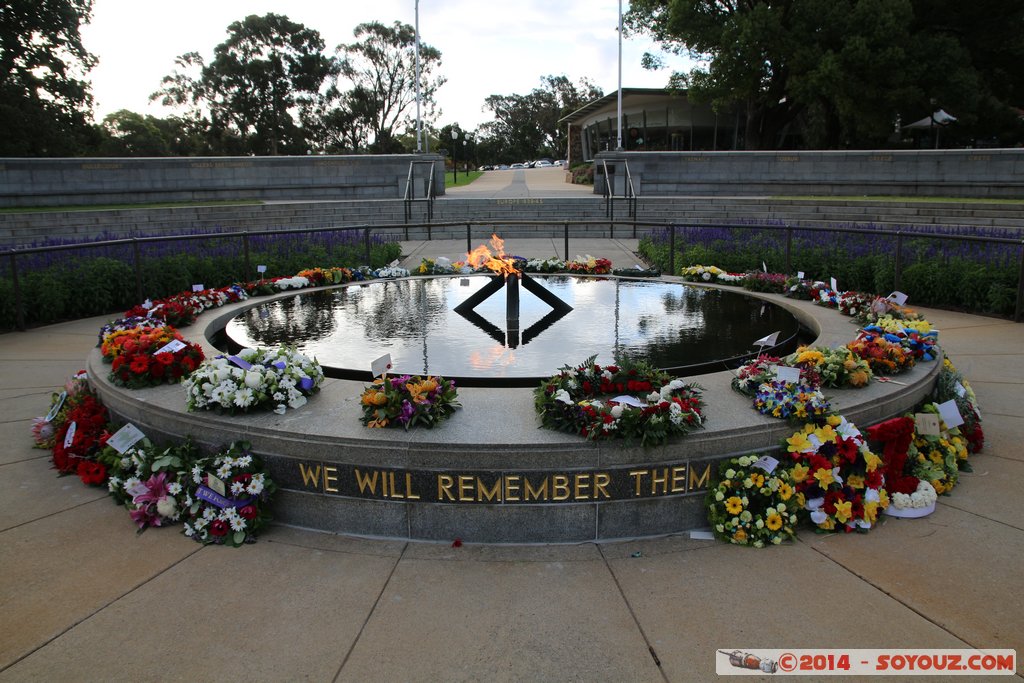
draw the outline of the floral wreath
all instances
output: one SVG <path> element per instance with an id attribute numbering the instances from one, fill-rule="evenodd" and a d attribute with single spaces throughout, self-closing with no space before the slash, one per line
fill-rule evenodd
<path id="1" fill-rule="evenodd" d="M 786 364 L 806 370 L 814 370 L 820 377 L 822 386 L 837 388 L 848 386 L 857 388 L 866 386 L 874 376 L 868 363 L 854 354 L 848 349 L 842 346 L 835 348 L 802 346 L 784 360 Z"/>
<path id="2" fill-rule="evenodd" d="M 450 416 L 460 406 L 454 381 L 432 376 L 425 377 L 404 375 L 389 379 L 385 376 L 375 380 L 371 386 L 365 388 L 361 396 L 363 415 L 360 419 L 366 427 L 375 428 L 402 426 L 407 430 L 416 425 L 432 428 Z"/>
<path id="3" fill-rule="evenodd" d="M 858 428 L 841 416 L 830 415 L 823 426 L 808 423 L 787 440 L 787 448 L 793 463 L 790 474 L 798 495 L 798 501 L 810 514 L 811 520 L 821 531 L 866 531 L 876 522 L 879 512 L 889 506 L 889 499 L 884 487 L 884 478 L 881 459 L 871 451 Z"/>
<path id="4" fill-rule="evenodd" d="M 261 462 L 249 452 L 249 444 L 245 442 L 234 442 L 225 450 L 192 466 L 184 503 L 187 518 L 183 527 L 184 535 L 204 544 L 221 544 L 235 547 L 254 542 L 258 532 L 271 520 L 266 508 L 276 486 L 266 473 Z"/>
<path id="5" fill-rule="evenodd" d="M 950 492 L 958 482 L 960 471 L 969 471 L 967 441 L 958 429 L 949 429 L 940 417 L 939 421 L 941 434 L 937 435 L 924 435 L 916 432 L 908 453 L 911 467 L 911 473 L 923 480 L 929 481 L 939 495 Z M 919 411 L 938 415 L 939 411 L 935 403 L 927 403 Z"/>
<path id="6" fill-rule="evenodd" d="M 246 412 L 252 409 L 269 409 L 278 414 L 285 414 L 288 408 L 298 409 L 307 403 L 307 397 L 316 393 L 324 380 L 323 370 L 316 359 L 311 359 L 292 347 L 283 346 L 275 349 L 243 349 L 233 356 L 218 356 L 203 363 L 183 382 L 188 410 L 215 409 L 233 413 L 237 411 Z"/>
<path id="7" fill-rule="evenodd" d="M 546 380 L 534 391 L 535 405 L 543 427 L 580 435 L 592 440 L 613 438 L 640 439 L 642 445 L 647 446 L 665 443 L 671 436 L 684 436 L 694 428 L 702 427 L 704 420 L 701 388 L 695 384 L 688 384 L 642 362 L 603 367 L 594 363 L 596 355 L 576 367 L 563 366 L 558 374 Z M 602 401 L 598 396 L 619 395 Z"/>
<path id="8" fill-rule="evenodd" d="M 109 444 L 97 458 L 110 468 L 108 491 L 116 503 L 124 506 L 139 529 L 140 533 L 150 526 L 160 527 L 179 521 L 185 509 L 185 486 L 188 482 L 189 464 L 196 459 L 196 451 L 190 440 L 178 447 L 170 447 L 163 450 L 157 450 L 148 439 L 143 439 L 120 454 Z"/>
<path id="9" fill-rule="evenodd" d="M 762 355 L 739 367 L 731 383 L 732 388 L 740 393 L 752 398 L 756 396 L 759 386 L 775 379 L 775 367 L 781 365 L 788 365 L 783 359 L 774 356 Z M 800 374 L 801 384 L 813 389 L 819 389 L 821 379 L 814 367 L 800 367 Z"/>
<path id="10" fill-rule="evenodd" d="M 777 545 L 795 536 L 795 527 L 799 520 L 799 507 L 794 498 L 795 492 L 789 471 L 772 458 L 749 455 L 724 461 L 719 465 L 717 480 L 709 490 L 706 500 L 709 520 L 716 537 L 734 544 L 762 547 L 769 544 Z"/>
<path id="11" fill-rule="evenodd" d="M 885 335 L 868 332 L 861 332 L 859 336 L 846 346 L 857 356 L 865 360 L 875 375 L 883 375 L 896 374 L 912 368 L 915 363 L 914 355 L 909 352 L 898 342 L 889 341 Z"/>
<path id="12" fill-rule="evenodd" d="M 205 357 L 201 347 L 185 340 L 173 326 L 154 327 L 145 326 L 116 330 L 105 337 L 101 345 L 101 350 L 104 360 L 112 364 L 108 378 L 112 383 L 129 388 L 142 388 L 167 383 L 175 383 L 186 377 L 201 364 Z"/>
<path id="13" fill-rule="evenodd" d="M 830 404 L 821 392 L 806 385 L 773 380 L 760 385 L 755 396 L 753 406 L 761 413 L 768 416 L 783 419 L 794 419 L 806 420 L 824 416 L 831 412 Z"/>

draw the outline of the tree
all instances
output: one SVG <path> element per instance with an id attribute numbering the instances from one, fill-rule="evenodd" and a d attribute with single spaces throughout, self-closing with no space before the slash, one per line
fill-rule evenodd
<path id="1" fill-rule="evenodd" d="M 536 88 L 527 95 L 492 95 L 486 98 L 485 107 L 494 113 L 495 120 L 481 126 L 488 137 L 505 141 L 505 149 L 499 161 L 517 161 L 534 159 L 540 156 L 566 157 L 567 151 L 567 133 L 564 127 L 558 123 L 561 118 L 603 95 L 602 91 L 585 77 L 574 85 L 565 75 L 557 76 L 548 75 L 541 78 L 542 87 Z"/>
<path id="2" fill-rule="evenodd" d="M 251 15 L 228 26 L 228 39 L 215 48 L 213 60 L 208 64 L 195 52 L 183 55 L 177 59 L 178 70 L 163 79 L 163 88 L 152 96 L 169 106 L 185 106 L 190 109 L 188 117 L 197 120 L 208 117 L 208 128 L 212 145 L 225 151 L 257 154 L 304 153 L 310 149 L 306 131 L 300 124 L 303 117 L 318 101 L 322 87 L 337 71 L 337 62 L 323 54 L 324 43 L 319 33 L 281 15 L 269 13 L 263 16 Z"/>
<path id="3" fill-rule="evenodd" d="M 401 145 L 395 138 L 396 132 L 408 127 L 413 120 L 413 106 L 416 101 L 415 30 L 412 26 L 396 21 L 390 27 L 378 22 L 362 23 L 354 29 L 355 43 L 338 45 L 341 73 L 354 86 L 344 96 L 345 107 L 365 123 L 372 138 L 369 145 L 370 152 L 389 153 L 403 151 Z M 420 70 L 421 120 L 430 121 L 438 114 L 434 96 L 437 90 L 445 81 L 443 77 L 431 75 L 441 65 L 441 52 L 421 42 L 420 47 Z"/>
<path id="4" fill-rule="evenodd" d="M 886 141 L 901 113 L 920 117 L 943 105 L 971 112 L 990 94 L 1008 105 L 1012 88 L 992 86 L 1014 82 L 1019 103 L 1020 69 L 1012 66 L 1023 57 L 1024 10 L 1013 0 L 983 0 L 979 3 L 915 0 L 633 0 L 627 20 L 632 30 L 651 33 L 669 52 L 686 52 L 705 63 L 686 74 L 677 74 L 673 82 L 689 89 L 689 95 L 721 109 L 738 105 L 746 112 L 745 145 L 752 149 L 769 149 L 787 144 L 786 132 L 799 131 L 805 144 L 828 147 L 877 145 Z M 991 70 L 979 56 L 990 55 L 1000 68 Z"/>
<path id="5" fill-rule="evenodd" d="M 92 0 L 6 0 L 0 8 L 0 132 L 0 156 L 57 156 L 78 154 L 94 143 L 94 130 L 90 123 L 92 100 L 85 74 L 96 64 L 96 58 L 87 51 L 81 41 L 80 26 L 91 19 Z"/>

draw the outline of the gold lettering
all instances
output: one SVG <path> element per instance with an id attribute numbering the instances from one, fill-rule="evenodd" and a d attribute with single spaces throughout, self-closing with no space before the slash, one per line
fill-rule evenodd
<path id="1" fill-rule="evenodd" d="M 704 465 L 703 472 L 698 480 L 697 472 L 691 465 L 689 472 L 689 490 L 692 491 L 704 488 L 706 488 L 708 484 L 710 471 L 710 463 Z"/>
<path id="2" fill-rule="evenodd" d="M 641 483 L 643 477 L 649 474 L 649 470 L 635 470 L 628 472 L 630 476 L 634 477 L 635 481 L 635 496 L 641 496 Z"/>
<path id="3" fill-rule="evenodd" d="M 576 474 L 574 477 L 574 500 L 589 500 L 591 496 L 587 492 L 590 487 L 590 474 Z"/>
<path id="4" fill-rule="evenodd" d="M 552 478 L 552 500 L 559 501 L 568 499 L 570 495 L 569 482 L 568 476 L 564 475 L 554 475 Z"/>
<path id="5" fill-rule="evenodd" d="M 651 492 L 652 495 L 657 495 L 657 490 L 660 485 L 661 489 L 661 494 L 667 494 L 668 490 L 668 468 L 661 469 L 662 477 L 657 475 L 656 471 L 652 471 Z"/>
<path id="6" fill-rule="evenodd" d="M 523 501 L 529 501 L 532 497 L 536 500 L 548 500 L 548 487 L 549 481 L 547 477 L 545 477 L 540 488 L 534 490 L 531 484 L 529 478 L 524 478 L 524 487 L 525 485 Z"/>
<path id="7" fill-rule="evenodd" d="M 407 472 L 405 474 L 405 497 L 411 500 L 419 500 L 420 496 L 412 492 L 411 473 Z"/>
<path id="8" fill-rule="evenodd" d="M 467 475 L 458 475 L 459 489 L 459 502 L 471 502 L 474 500 L 473 493 L 473 485 L 474 477 Z"/>
<path id="9" fill-rule="evenodd" d="M 684 465 L 672 467 L 671 488 L 671 493 L 681 493 L 686 491 L 686 477 L 687 467 Z"/>
<path id="10" fill-rule="evenodd" d="M 490 489 L 486 487 L 481 479 L 478 476 L 476 480 L 477 488 L 478 500 L 495 500 L 501 503 L 502 480 L 501 476 L 497 478 Z"/>
<path id="11" fill-rule="evenodd" d="M 362 474 L 359 469 L 354 469 L 354 472 L 360 493 L 366 493 L 368 488 L 370 494 L 375 495 L 379 472 L 377 471 L 373 471 L 371 476 Z"/>
<path id="12" fill-rule="evenodd" d="M 396 472 L 388 472 L 389 485 L 390 484 L 391 497 L 396 498 L 403 498 L 405 497 L 397 492 L 395 477 Z"/>
<path id="13" fill-rule="evenodd" d="M 309 467 L 304 463 L 300 462 L 299 467 L 304 486 L 315 488 L 319 488 L 320 475 L 321 471 L 321 465 L 317 465 L 315 469 Z"/>
<path id="14" fill-rule="evenodd" d="M 594 482 L 595 500 L 600 493 L 605 498 L 611 498 L 611 497 L 606 488 L 610 483 L 611 478 L 609 474 L 605 473 L 596 473 L 594 476 L 595 480 Z"/>
<path id="15" fill-rule="evenodd" d="M 338 488 L 331 485 L 337 482 L 337 467 L 333 466 L 325 466 L 323 471 L 324 473 L 324 491 L 334 493 L 338 492 Z"/>
<path id="16" fill-rule="evenodd" d="M 452 476 L 448 475 L 437 475 L 437 500 L 440 501 L 447 497 L 447 499 L 453 502 L 456 500 L 451 490 L 454 484 L 454 480 Z"/>
<path id="17" fill-rule="evenodd" d="M 508 475 L 503 477 L 504 487 L 504 501 L 509 502 L 520 501 L 519 493 L 521 475 Z"/>

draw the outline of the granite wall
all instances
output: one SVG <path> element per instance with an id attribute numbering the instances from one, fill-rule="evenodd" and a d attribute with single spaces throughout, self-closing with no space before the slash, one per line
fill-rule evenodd
<path id="1" fill-rule="evenodd" d="M 411 161 L 434 162 L 438 195 L 444 193 L 443 158 L 436 155 L 364 155 L 342 156 L 139 158 L 0 158 L 0 207 L 97 205 L 226 200 L 329 199 L 400 199 L 405 195 Z M 429 165 L 418 165 L 416 194 L 421 197 Z"/>

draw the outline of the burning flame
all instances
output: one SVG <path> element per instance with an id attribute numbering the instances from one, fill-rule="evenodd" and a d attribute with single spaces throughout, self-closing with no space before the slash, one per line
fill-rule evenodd
<path id="1" fill-rule="evenodd" d="M 466 262 L 475 269 L 483 266 L 498 274 L 506 276 L 513 275 L 518 273 L 513 259 L 505 255 L 503 248 L 504 243 L 502 239 L 493 233 L 490 242 L 491 246 L 490 250 L 486 245 L 482 245 L 467 254 Z"/>

